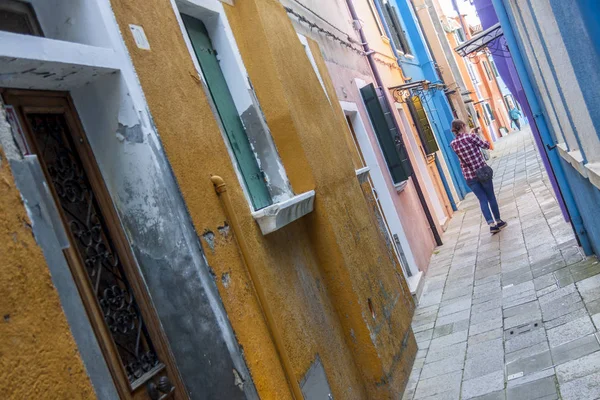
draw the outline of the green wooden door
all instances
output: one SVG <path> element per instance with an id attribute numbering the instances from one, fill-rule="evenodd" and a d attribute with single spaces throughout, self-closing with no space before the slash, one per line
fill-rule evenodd
<path id="1" fill-rule="evenodd" d="M 439 149 L 435 136 L 419 96 L 413 95 L 407 103 L 414 121 L 425 152 L 429 155 L 438 151 Z"/>
<path id="2" fill-rule="evenodd" d="M 266 186 L 263 174 L 259 167 L 234 102 L 219 64 L 217 53 L 214 49 L 205 26 L 200 20 L 182 14 L 182 18 L 189 36 L 212 98 L 218 112 L 245 183 L 247 189 L 250 194 L 253 205 L 256 210 L 263 208 L 272 204 L 271 198 Z"/>
<path id="3" fill-rule="evenodd" d="M 394 183 L 399 183 L 407 179 L 412 173 L 412 167 L 408 158 L 408 155 L 395 124 L 393 115 L 388 107 L 381 89 L 376 89 L 373 84 L 369 84 L 360 90 L 376 135 Z"/>

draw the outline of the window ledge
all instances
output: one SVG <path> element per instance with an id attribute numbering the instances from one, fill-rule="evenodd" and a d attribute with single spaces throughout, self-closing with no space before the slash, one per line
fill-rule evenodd
<path id="1" fill-rule="evenodd" d="M 394 187 L 395 189 L 398 194 L 402 192 L 403 192 L 406 187 L 408 183 L 408 180 L 406 180 L 397 184 L 394 184 Z"/>
<path id="2" fill-rule="evenodd" d="M 300 194 L 282 202 L 274 204 L 258 211 L 252 213 L 253 218 L 257 221 L 263 234 L 266 235 L 275 231 L 289 224 L 307 214 L 313 211 L 314 205 L 315 190 Z"/>
<path id="3" fill-rule="evenodd" d="M 91 81 L 95 80 L 119 70 L 119 58 L 113 49 L 33 36 L 11 33 L 1 31 L 0 36 L 0 42 L 2 46 L 0 50 L 0 86 L 19 88 L 33 88 L 47 90 L 66 90 L 83 86 Z"/>
<path id="4" fill-rule="evenodd" d="M 590 181 L 596 188 L 600 189 L 600 162 L 598 163 L 589 163 L 585 165 L 585 170 L 586 168 L 587 175 Z"/>
<path id="5" fill-rule="evenodd" d="M 565 143 L 558 143 L 557 147 L 562 158 L 564 159 L 576 169 L 582 176 L 587 178 L 588 174 L 583 161 L 583 156 L 580 150 L 568 151 L 567 147 Z"/>
<path id="6" fill-rule="evenodd" d="M 355 172 L 360 184 L 362 184 L 367 181 L 369 175 L 370 167 L 367 166 L 356 170 Z"/>

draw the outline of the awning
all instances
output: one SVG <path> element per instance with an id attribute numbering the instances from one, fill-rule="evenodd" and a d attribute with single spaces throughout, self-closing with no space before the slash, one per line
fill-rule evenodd
<path id="1" fill-rule="evenodd" d="M 463 43 L 459 46 L 454 49 L 460 55 L 464 57 L 474 52 L 476 52 L 485 48 L 491 43 L 502 36 L 503 32 L 499 22 L 491 27 L 480 33 L 476 35 L 469 40 Z"/>
<path id="2" fill-rule="evenodd" d="M 421 94 L 425 91 L 432 89 L 435 90 L 445 90 L 445 85 L 438 83 L 432 83 L 426 80 L 421 80 L 387 88 L 392 91 L 392 95 L 397 102 L 401 102 L 412 94 Z"/>

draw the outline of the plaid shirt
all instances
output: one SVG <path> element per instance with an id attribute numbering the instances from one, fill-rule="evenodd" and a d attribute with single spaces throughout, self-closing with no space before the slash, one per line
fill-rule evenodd
<path id="1" fill-rule="evenodd" d="M 481 149 L 490 149 L 490 144 L 482 139 L 477 134 L 459 134 L 451 143 L 451 147 L 458 156 L 460 161 L 462 171 L 464 176 L 467 181 L 477 179 L 476 171 L 486 165 Z"/>

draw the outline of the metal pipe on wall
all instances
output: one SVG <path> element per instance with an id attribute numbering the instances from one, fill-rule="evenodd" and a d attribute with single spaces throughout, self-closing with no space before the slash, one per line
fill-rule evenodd
<path id="1" fill-rule="evenodd" d="M 303 395 L 297 380 L 295 379 L 292 364 L 283 342 L 282 336 L 278 328 L 271 310 L 269 302 L 254 265 L 250 262 L 249 257 L 250 251 L 243 235 L 228 192 L 227 187 L 223 179 L 219 176 L 212 176 L 211 181 L 213 184 L 216 192 L 222 200 L 226 215 L 232 228 L 241 253 L 242 259 L 246 267 L 269 332 L 282 365 L 283 370 L 289 385 L 291 393 L 294 399 L 299 400 L 303 400 Z"/>
<path id="2" fill-rule="evenodd" d="M 412 178 L 419 200 L 424 211 L 436 243 L 439 247 L 443 244 L 431 211 L 428 206 L 419 180 L 415 172 L 415 168 L 413 168 Z M 358 25 L 357 29 L 365 52 L 376 83 L 380 87 L 387 91 L 384 85 L 371 50 L 361 25 Z M 356 23 L 360 23 L 355 9 L 352 0 L 345 0 L 352 18 Z M 384 97 L 388 107 L 391 112 L 394 108 L 386 94 Z M 401 130 L 395 117 L 393 121 L 398 133 L 400 134 Z"/>

